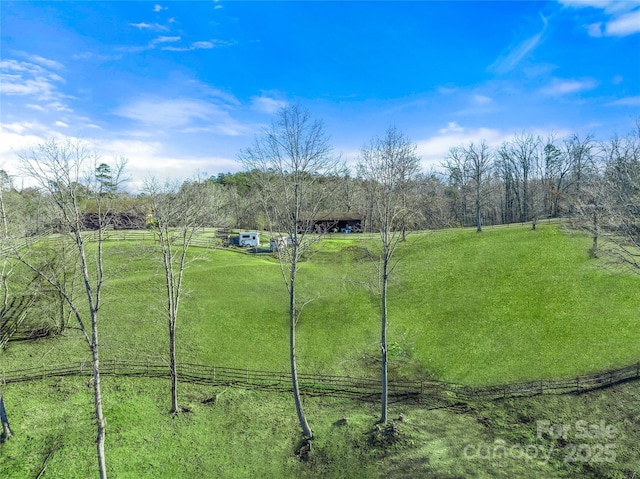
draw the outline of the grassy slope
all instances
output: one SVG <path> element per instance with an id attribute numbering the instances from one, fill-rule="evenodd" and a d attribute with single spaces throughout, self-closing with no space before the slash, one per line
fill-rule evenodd
<path id="1" fill-rule="evenodd" d="M 105 377 L 105 412 L 109 422 L 107 442 L 108 463 L 113 477 L 324 477 L 328 478 L 353 477 L 598 477 L 625 478 L 640 474 L 638 384 L 630 384 L 580 397 L 547 397 L 474 405 L 462 410 L 431 410 L 408 406 L 393 406 L 389 414 L 405 413 L 406 421 L 400 425 L 402 443 L 385 451 L 367 447 L 366 435 L 377 415 L 377 406 L 333 399 L 305 398 L 306 410 L 317 437 L 311 463 L 302 465 L 290 454 L 299 438 L 290 396 L 181 384 L 181 402 L 193 411 L 173 420 L 168 417 L 168 381 Z M 580 373 L 630 361 L 638 357 L 638 278 L 602 271 L 586 254 L 588 241 L 545 226 L 535 233 L 525 228 L 497 228 L 477 235 L 469 229 L 414 236 L 404 245 L 390 293 L 391 337 L 395 362 L 409 361 L 394 373 L 407 375 L 424 371 L 442 378 L 477 383 Z M 252 368 L 287 370 L 286 297 L 278 265 L 273 260 L 217 251 L 194 250 L 198 257 L 186 276 L 187 291 L 179 325 L 179 355 L 182 360 Z M 302 267 L 301 296 L 311 299 L 298 330 L 301 370 L 359 374 L 374 373 L 378 328 L 376 303 L 360 283 L 372 272 L 357 236 L 328 241 L 322 251 Z M 64 378 L 3 388 L 15 437 L 0 449 L 0 478 L 36 477 L 49 450 L 54 450 L 43 477 L 80 478 L 95 476 L 91 391 L 80 379 Z M 147 244 L 109 244 L 114 261 L 122 268 L 108 286 L 101 328 L 104 357 L 166 357 L 165 323 L 162 314 L 162 277 L 147 257 Z M 553 423 L 598 422 L 604 419 L 622 432 L 614 441 L 620 453 L 614 463 L 569 464 L 559 449 L 549 464 L 528 463 L 514 458 L 501 462 L 463 457 L 465 445 L 493 444 L 496 440 L 525 445 L 535 441 L 535 421 L 545 419 Z M 89 358 L 77 332 L 69 329 L 63 338 L 28 344 L 11 344 L 1 357 L 0 369 Z M 350 419 L 347 428 L 333 425 L 345 414 Z M 200 403 L 214 394 L 220 395 L 214 406 Z"/>
<path id="2" fill-rule="evenodd" d="M 587 256 L 588 239 L 567 235 L 553 226 L 542 226 L 536 232 L 524 227 L 496 228 L 477 234 L 471 230 L 458 230 L 411 236 L 398 253 L 400 262 L 393 276 L 389 294 L 390 337 L 393 375 L 428 374 L 442 379 L 477 384 L 546 377 L 563 377 L 609 368 L 637 360 L 640 356 L 640 333 L 638 314 L 640 303 L 640 277 L 606 271 Z M 287 298 L 278 263 L 272 259 L 218 251 L 194 249 L 195 259 L 185 276 L 185 292 L 178 324 L 178 357 L 182 361 L 259 369 L 288 370 Z M 322 250 L 302 266 L 299 278 L 300 303 L 309 300 L 298 327 L 300 371 L 358 375 L 375 373 L 379 333 L 378 304 L 361 282 L 372 281 L 373 268 L 358 237 L 328 240 Z M 163 296 L 163 278 L 157 264 L 149 259 L 148 243 L 108 243 L 113 263 L 120 268 L 106 286 L 101 324 L 102 357 L 129 358 L 166 358 L 167 344 Z M 77 331 L 68 330 L 63 338 L 26 345 L 13 344 L 4 352 L 0 369 L 89 358 Z"/>
<path id="3" fill-rule="evenodd" d="M 203 477 L 242 478 L 318 478 L 329 479 L 376 478 L 473 478 L 536 479 L 543 478 L 629 479 L 640 474 L 640 404 L 638 384 L 627 384 L 577 397 L 573 396 L 528 398 L 432 410 L 410 405 L 391 405 L 390 418 L 403 413 L 398 444 L 384 449 L 369 446 L 367 438 L 377 414 L 377 405 L 327 398 L 305 398 L 305 407 L 316 437 L 311 461 L 302 464 L 292 453 L 299 438 L 291 396 L 193 385 L 182 385 L 182 403 L 192 410 L 172 419 L 169 415 L 168 381 L 152 379 L 104 378 L 105 412 L 108 422 L 106 450 L 110 477 L 167 479 Z M 82 479 L 96 476 L 94 444 L 95 430 L 91 415 L 91 388 L 75 377 L 10 386 L 5 391 L 14 437 L 0 448 L 0 478 L 34 479 L 42 468 L 47 455 L 52 452 L 43 478 Z M 536 437 L 536 421 L 575 426 L 577 421 L 616 426 L 617 432 L 612 439 L 580 439 L 572 429 L 564 442 Z M 543 461 L 541 453 L 529 460 L 516 452 L 503 458 L 491 454 L 495 446 L 553 448 L 550 461 Z M 594 454 L 599 444 L 611 444 L 617 457 L 611 462 L 599 461 Z M 584 461 L 566 462 L 572 444 L 582 446 Z M 214 404 L 201 404 L 216 393 L 218 397 Z M 343 415 L 349 418 L 346 426 L 337 424 Z"/>
<path id="4" fill-rule="evenodd" d="M 392 316 L 397 315 L 398 329 L 411 325 L 417 358 L 437 377 L 471 383 L 496 383 L 513 380 L 569 376 L 632 362 L 640 358 L 640 287 L 640 277 L 606 271 L 587 255 L 588 238 L 564 234 L 554 226 L 543 226 L 536 231 L 520 227 L 488 229 L 481 234 L 456 231 L 440 233 L 413 240 L 418 248 L 403 258 L 402 277 L 394 291 Z"/>

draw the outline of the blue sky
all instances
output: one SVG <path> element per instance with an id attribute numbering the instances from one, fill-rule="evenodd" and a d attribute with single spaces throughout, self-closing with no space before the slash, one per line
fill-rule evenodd
<path id="1" fill-rule="evenodd" d="M 142 1 L 30 2 L 1 0 L 0 165 L 15 174 L 15 151 L 48 138 L 70 136 L 86 139 L 108 159 L 115 154 L 128 157 L 133 189 L 146 175 L 187 177 L 197 172 L 214 174 L 238 170 L 237 155 L 269 121 L 280 106 L 297 101 L 324 122 L 335 149 L 348 162 L 355 161 L 361 146 L 393 124 L 417 143 L 425 169 L 439 164 L 450 147 L 481 139 L 494 146 L 523 131 L 539 134 L 593 133 L 600 140 L 628 132 L 640 115 L 640 0 L 415 2 L 258 2 L 218 1 L 148 2 Z"/>

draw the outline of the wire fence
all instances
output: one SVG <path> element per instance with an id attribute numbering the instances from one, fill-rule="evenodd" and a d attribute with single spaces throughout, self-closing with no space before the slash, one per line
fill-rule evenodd
<path id="1" fill-rule="evenodd" d="M 391 402 L 436 400 L 447 401 L 484 400 L 547 394 L 577 394 L 640 378 L 640 361 L 628 366 L 603 372 L 566 379 L 526 381 L 492 386 L 471 386 L 435 380 L 388 380 L 388 394 Z M 186 363 L 177 363 L 179 381 L 192 383 L 286 392 L 291 390 L 290 373 L 214 366 Z M 381 392 L 381 382 L 379 378 L 364 378 L 318 374 L 299 374 L 298 379 L 301 393 L 312 396 L 322 395 L 345 397 L 367 401 L 379 400 Z M 25 369 L 2 371 L 0 375 L 0 384 L 7 384 L 67 376 L 93 376 L 93 370 L 91 361 L 82 361 L 62 364 L 44 365 Z M 100 375 L 114 376 L 170 378 L 169 364 L 147 360 L 125 360 L 107 359 L 100 362 Z"/>

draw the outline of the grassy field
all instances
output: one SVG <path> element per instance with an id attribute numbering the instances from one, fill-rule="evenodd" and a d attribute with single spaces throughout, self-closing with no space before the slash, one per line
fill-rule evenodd
<path id="1" fill-rule="evenodd" d="M 301 464 L 291 453 L 299 437 L 290 396 L 181 384 L 181 402 L 192 410 L 172 420 L 168 416 L 168 381 L 127 378 L 105 378 L 105 413 L 108 419 L 107 456 L 113 477 L 588 477 L 632 478 L 640 476 L 638 384 L 628 384 L 578 397 L 547 397 L 465 405 L 442 410 L 406 405 L 392 407 L 391 415 L 405 414 L 397 444 L 385 449 L 372 447 L 367 440 L 378 406 L 335 399 L 305 398 L 306 410 L 317 437 L 311 462 Z M 564 232 L 555 225 L 541 225 L 536 232 L 525 226 L 487 229 L 480 235 L 469 229 L 411 235 L 398 252 L 399 263 L 390 284 L 389 305 L 392 377 L 431 377 L 470 384 L 492 384 L 514 380 L 573 376 L 631 363 L 640 359 L 640 277 L 608 269 L 588 256 L 589 238 Z M 194 248 L 178 325 L 178 360 L 223 366 L 286 371 L 288 366 L 287 299 L 278 262 L 268 257 Z M 377 302 L 365 284 L 374 281 L 374 271 L 366 253 L 367 240 L 357 235 L 342 235 L 327 239 L 318 253 L 303 264 L 299 277 L 301 301 L 309 300 L 298 328 L 299 371 L 370 376 L 376 375 L 379 331 Z M 4 387 L 15 438 L 0 448 L 0 477 L 35 478 L 52 450 L 44 477 L 84 478 L 95 475 L 90 390 L 81 379 L 66 378 Z M 151 242 L 108 242 L 110 280 L 106 287 L 100 326 L 102 357 L 124 359 L 167 358 L 168 343 L 163 308 L 163 279 Z M 590 460 L 564 461 L 572 441 L 554 442 L 555 452 L 548 462 L 469 456 L 474 447 L 498 444 L 551 446 L 546 439 L 536 439 L 536 420 L 559 424 L 585 422 L 614 424 L 620 432 L 612 441 L 619 452 L 614 462 Z M 58 338 L 30 343 L 11 343 L 0 355 L 0 371 L 90 358 L 77 330 L 70 329 Z M 334 424 L 344 415 L 349 418 L 346 427 Z M 594 440 L 587 444 L 594 451 L 603 441 Z M 214 395 L 219 396 L 213 405 L 201 403 Z"/>
<path id="2" fill-rule="evenodd" d="M 305 408 L 316 437 L 310 461 L 301 463 L 292 453 L 300 438 L 290 395 L 181 384 L 181 403 L 191 410 L 172 419 L 169 415 L 168 381 L 140 378 L 108 378 L 104 379 L 105 411 L 108 422 L 106 446 L 108 473 L 115 478 L 300 478 L 348 479 L 357 478 L 472 478 L 537 479 L 541 478 L 636 479 L 640 473 L 640 387 L 631 383 L 579 396 L 544 396 L 436 409 L 407 405 L 391 405 L 390 418 L 403 416 L 396 442 L 384 448 L 371 445 L 370 436 L 378 405 L 332 398 L 305 398 Z M 5 391 L 14 437 L 0 448 L 0 478 L 34 479 L 46 465 L 42 478 L 83 479 L 96 476 L 91 389 L 79 378 L 64 378 L 9 386 Z M 580 421 L 590 426 L 616 427 L 609 438 L 581 438 L 575 425 Z M 570 426 L 566 438 L 537 437 L 538 421 Z M 599 453 L 606 446 L 615 456 Z M 215 403 L 202 404 L 216 394 Z M 340 422 L 343 416 L 347 417 L 346 426 Z"/>
<path id="3" fill-rule="evenodd" d="M 554 225 L 544 225 L 533 231 L 526 227 L 494 228 L 479 234 L 467 229 L 412 235 L 398 252 L 399 264 L 391 280 L 389 295 L 389 336 L 394 376 L 429 377 L 471 384 L 491 384 L 515 380 L 572 376 L 623 365 L 640 360 L 640 277 L 605 269 L 588 256 L 589 239 L 564 233 Z M 178 356 L 181 361 L 223 366 L 286 371 L 288 367 L 287 295 L 278 263 L 271 257 L 193 248 L 193 260 L 185 276 L 186 293 L 181 306 L 178 327 Z M 353 234 L 326 240 L 322 249 L 302 266 L 299 277 L 299 302 L 309 301 L 298 327 L 300 372 L 364 375 L 376 374 L 379 333 L 378 302 L 364 284 L 374 282 L 374 269 L 365 252 L 366 241 Z M 112 276 L 106 287 L 100 325 L 103 358 L 129 359 L 166 358 L 168 345 L 163 307 L 163 278 L 157 262 L 153 262 L 152 243 L 136 242 L 106 243 Z M 58 339 L 25 345 L 13 343 L 3 354 L 1 368 L 65 362 L 89 357 L 77 330 L 68 330 Z"/>

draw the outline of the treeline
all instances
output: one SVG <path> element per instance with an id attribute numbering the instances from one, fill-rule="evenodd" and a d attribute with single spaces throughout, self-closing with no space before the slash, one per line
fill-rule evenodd
<path id="1" fill-rule="evenodd" d="M 561 138 L 551 134 L 544 138 L 530 133 L 522 133 L 496 147 L 489 147 L 483 139 L 452 147 L 437 168 L 411 175 L 404 187 L 407 204 L 414 210 L 412 229 L 434 229 L 446 227 L 494 225 L 533 221 L 534 225 L 538 219 L 578 215 L 584 213 L 586 205 L 593 205 L 602 199 L 604 183 L 633 182 L 636 174 L 640 145 L 640 123 L 633 132 L 599 141 L 592 135 L 582 136 L 575 134 Z M 242 171 L 234 173 L 224 173 L 184 183 L 183 188 L 194 181 L 206 183 L 210 193 L 218 199 L 215 203 L 219 209 L 213 216 L 226 227 L 263 230 L 266 226 L 260 192 L 250 171 Z M 58 225 L 52 213 L 51 198 L 35 187 L 18 189 L 5 171 L 0 171 L 0 186 L 7 215 L 15 217 L 16 221 L 7 221 L 21 230 L 14 232 L 16 236 L 29 236 L 56 229 Z M 364 231 L 377 231 L 373 213 L 373 201 L 366 181 L 353 169 L 345 165 L 321 180 L 331 185 L 332 196 L 326 198 L 321 206 L 324 211 L 362 214 Z M 146 193 L 135 194 L 119 192 L 113 227 L 123 229 L 141 229 L 152 220 Z M 86 228 L 93 229 L 91 195 L 87 193 L 84 206 L 87 213 Z M 108 188 L 109 169 L 99 172 Z M 83 201 L 81 189 L 78 198 Z"/>
<path id="2" fill-rule="evenodd" d="M 407 200 L 415 212 L 412 229 L 432 229 L 445 227 L 491 225 L 536 221 L 542 218 L 553 218 L 583 214 L 586 206 L 603 200 L 605 183 L 611 185 L 617 182 L 628 183 L 637 181 L 640 144 L 640 123 L 636 131 L 599 142 L 592 135 L 581 137 L 578 133 L 562 138 L 551 135 L 544 138 L 523 132 L 493 149 L 482 140 L 452 147 L 437 169 L 412 175 L 406 187 Z M 259 191 L 253 187 L 251 172 L 243 171 L 236 173 L 223 173 L 210 177 L 209 181 L 222 186 L 226 195 L 226 211 L 232 227 L 240 228 L 261 229 Z M 365 180 L 345 165 L 338 174 L 326 177 L 325 181 L 332 184 L 332 194 L 321 207 L 326 211 L 357 212 L 363 216 L 365 231 L 378 231 L 372 214 L 373 202 Z"/>

